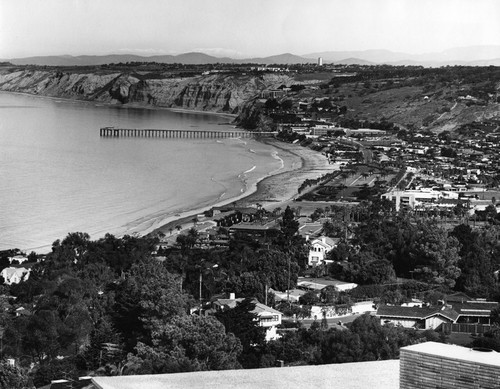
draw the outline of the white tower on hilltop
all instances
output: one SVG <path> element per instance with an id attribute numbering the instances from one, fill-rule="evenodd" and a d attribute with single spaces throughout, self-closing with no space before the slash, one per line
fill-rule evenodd
<path id="1" fill-rule="evenodd" d="M 324 58 L 320 57 L 318 59 L 317 65 L 318 63 L 318 66 L 323 66 L 323 59 Z"/>

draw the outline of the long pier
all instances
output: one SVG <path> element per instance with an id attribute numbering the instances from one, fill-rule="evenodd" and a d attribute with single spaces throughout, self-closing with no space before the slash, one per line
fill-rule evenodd
<path id="1" fill-rule="evenodd" d="M 104 127 L 100 129 L 100 137 L 134 137 L 157 138 L 242 138 L 265 137 L 270 137 L 275 136 L 278 132 L 263 132 L 235 130 L 193 130 L 171 129 L 132 129 L 109 127 Z"/>

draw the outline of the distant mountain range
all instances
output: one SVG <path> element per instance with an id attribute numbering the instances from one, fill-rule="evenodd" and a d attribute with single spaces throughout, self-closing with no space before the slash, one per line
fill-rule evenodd
<path id="1" fill-rule="evenodd" d="M 45 56 L 5 59 L 0 61 L 7 62 L 17 65 L 25 65 L 32 64 L 50 66 L 95 66 L 112 63 L 143 62 L 198 64 L 231 63 L 235 64 L 250 63 L 269 65 L 274 64 L 295 64 L 316 63 L 319 57 L 323 58 L 323 63 L 374 65 L 379 64 L 402 65 L 419 65 L 433 67 L 452 65 L 481 66 L 500 66 L 500 46 L 469 46 L 471 47 L 454 48 L 440 52 L 420 54 L 412 54 L 382 50 L 348 51 L 332 51 L 311 53 L 299 56 L 289 53 L 266 57 L 242 59 L 235 59 L 227 57 L 216 57 L 200 52 L 193 52 L 177 55 L 160 55 L 147 57 L 129 54 L 120 54 L 96 56 L 71 56 L 67 55 L 57 56 Z"/>
<path id="2" fill-rule="evenodd" d="M 382 50 L 348 51 L 334 51 L 310 53 L 302 56 L 308 58 L 315 58 L 322 57 L 324 62 L 342 63 L 347 57 L 351 63 L 359 63 L 354 61 L 358 60 L 374 64 L 409 65 L 436 66 L 456 65 L 485 66 L 491 65 L 496 66 L 500 66 L 500 46 L 470 46 L 468 47 L 453 48 L 441 52 L 437 52 L 420 54 L 412 54 Z"/>

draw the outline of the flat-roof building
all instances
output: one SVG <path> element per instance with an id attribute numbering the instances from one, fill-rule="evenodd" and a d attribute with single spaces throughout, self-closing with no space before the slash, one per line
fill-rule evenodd
<path id="1" fill-rule="evenodd" d="M 491 350 L 470 348 L 433 342 L 428 342 L 400 348 L 400 389 L 448 389 L 495 388 L 500 388 L 500 354 Z"/>
<path id="2" fill-rule="evenodd" d="M 386 199 L 392 202 L 395 206 L 396 211 L 398 211 L 402 208 L 409 208 L 414 209 L 418 206 L 424 206 L 427 204 L 436 204 L 438 200 L 444 197 L 442 193 L 438 191 L 430 190 L 409 190 L 401 191 L 395 190 L 381 195 L 381 199 Z"/>

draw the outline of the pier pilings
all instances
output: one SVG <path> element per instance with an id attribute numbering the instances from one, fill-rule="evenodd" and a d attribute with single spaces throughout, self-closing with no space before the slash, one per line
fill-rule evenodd
<path id="1" fill-rule="evenodd" d="M 104 127 L 100 129 L 100 137 L 110 137 L 114 138 L 125 137 L 158 138 L 197 138 L 201 139 L 212 138 L 251 138 L 257 136 L 272 136 L 276 135 L 276 132 L 257 132 L 238 130 L 193 130 L 171 129 L 130 129 L 124 128 Z"/>

